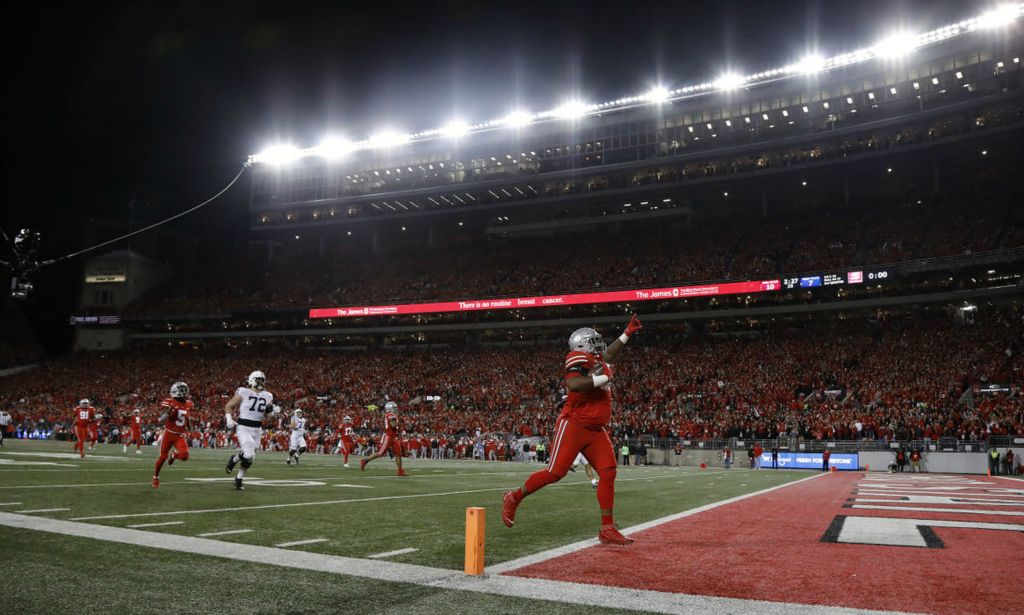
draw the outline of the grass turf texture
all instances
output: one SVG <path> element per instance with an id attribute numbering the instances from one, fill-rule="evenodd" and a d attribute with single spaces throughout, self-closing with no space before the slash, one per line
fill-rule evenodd
<path id="1" fill-rule="evenodd" d="M 160 490 L 149 486 L 157 449 L 147 446 L 144 455 L 122 455 L 120 446 L 101 444 L 93 454 L 104 458 L 53 458 L 35 454 L 71 453 L 71 443 L 8 441 L 0 453 L 0 503 L 21 501 L 21 505 L 0 507 L 5 512 L 66 507 L 71 510 L 35 514 L 62 519 L 114 515 L 147 515 L 85 521 L 119 527 L 181 520 L 183 524 L 140 528 L 149 531 L 191 535 L 237 529 L 252 529 L 249 533 L 218 536 L 213 539 L 268 546 L 322 537 L 325 541 L 291 548 L 356 558 L 410 547 L 418 550 L 388 560 L 459 570 L 463 563 L 465 507 L 482 506 L 488 508 L 486 562 L 490 565 L 595 536 L 599 525 L 596 497 L 582 470 L 528 498 L 520 508 L 515 529 L 505 529 L 500 520 L 501 492 L 517 486 L 540 465 L 532 464 L 408 460 L 409 478 L 397 478 L 393 461 L 379 458 L 360 473 L 357 458 L 350 459 L 351 468 L 342 468 L 340 456 L 304 455 L 300 466 L 286 466 L 284 453 L 258 453 L 244 492 L 235 491 L 223 469 L 229 451 L 192 450 L 190 460 L 162 470 Z M 11 573 L 6 586 L 31 586 L 52 581 L 34 581 L 33 566 L 61 568 L 86 574 L 67 573 L 70 592 L 98 609 L 111 600 L 109 593 L 98 592 L 95 579 L 109 576 L 112 582 L 128 570 L 144 569 L 157 560 L 194 573 L 199 588 L 242 564 L 75 539 L 53 542 L 54 538 L 33 532 L 16 536 L 6 528 L 0 564 Z M 616 520 L 622 528 L 808 476 L 801 472 L 648 467 L 620 467 L 616 490 Z M 275 580 L 297 577 L 307 589 L 300 601 L 290 599 L 283 611 L 362 600 L 366 584 L 383 586 L 375 596 L 396 608 L 423 600 L 424 608 L 447 610 L 438 590 L 284 570 L 274 567 L 257 583 L 261 596 L 266 579 L 275 579 L 265 592 L 288 595 L 288 585 Z M 152 581 L 172 577 L 153 569 L 149 587 L 136 586 L 149 600 L 172 599 L 177 584 Z M 232 583 L 211 587 L 207 605 L 226 612 Z M 522 605 L 492 609 L 487 597 L 470 596 L 466 605 L 479 601 L 485 612 L 531 612 Z M 265 603 L 247 597 L 242 611 L 264 610 Z M 258 479 L 306 482 L 294 485 L 262 485 Z M 109 552 L 112 559 L 97 561 L 95 554 Z M 196 514 L 163 514 L 198 510 L 215 510 Z M 305 583 L 310 576 L 323 577 L 323 582 Z M 23 567 L 26 557 L 38 563 Z"/>

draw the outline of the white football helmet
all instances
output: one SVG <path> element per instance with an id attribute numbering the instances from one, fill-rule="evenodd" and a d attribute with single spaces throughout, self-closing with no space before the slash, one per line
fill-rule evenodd
<path id="1" fill-rule="evenodd" d="M 386 413 L 390 412 L 391 413 L 397 413 L 398 408 L 397 403 L 392 401 L 388 401 L 385 405 L 384 409 Z"/>
<path id="2" fill-rule="evenodd" d="M 79 403 L 79 407 L 89 407 L 92 405 L 91 404 L 90 400 L 86 399 L 81 399 Z"/>
<path id="3" fill-rule="evenodd" d="M 607 348 L 605 341 L 595 329 L 587 327 L 578 329 L 571 334 L 569 340 L 569 346 L 571 350 L 584 352 L 596 355 L 601 355 Z"/>
<path id="4" fill-rule="evenodd" d="M 349 416 L 344 416 L 343 419 L 343 423 L 350 423 L 352 422 L 352 418 Z"/>
<path id="5" fill-rule="evenodd" d="M 140 415 L 140 411 L 137 407 L 133 412 L 134 415 Z"/>
<path id="6" fill-rule="evenodd" d="M 294 415 L 301 418 L 303 414 L 303 412 L 301 409 L 297 408 L 294 412 Z"/>
<path id="7" fill-rule="evenodd" d="M 257 370 L 249 374 L 247 381 L 249 387 L 257 390 L 261 390 L 265 387 L 266 377 L 262 371 Z"/>
<path id="8" fill-rule="evenodd" d="M 175 398 L 182 399 L 188 396 L 189 392 L 189 388 L 187 384 L 183 382 L 176 382 L 171 386 L 170 391 L 170 395 Z"/>

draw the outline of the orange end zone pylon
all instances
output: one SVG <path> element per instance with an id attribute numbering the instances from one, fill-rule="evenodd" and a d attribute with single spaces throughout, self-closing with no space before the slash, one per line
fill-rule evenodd
<path id="1" fill-rule="evenodd" d="M 484 556 L 486 509 L 481 507 L 471 507 L 466 509 L 465 561 L 464 566 L 464 573 L 471 575 L 484 575 Z"/>

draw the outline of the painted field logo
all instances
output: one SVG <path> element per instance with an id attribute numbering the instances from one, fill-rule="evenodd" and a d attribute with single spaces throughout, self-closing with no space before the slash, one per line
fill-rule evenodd
<path id="1" fill-rule="evenodd" d="M 1015 488 L 990 480 L 961 477 L 905 475 L 901 476 L 868 476 L 856 484 L 851 496 L 843 506 L 851 512 L 863 510 L 859 514 L 837 515 L 821 538 L 822 542 L 932 548 L 944 548 L 945 544 L 933 528 L 953 528 L 1024 533 L 1024 489 Z M 934 518 L 921 518 L 925 513 Z"/>

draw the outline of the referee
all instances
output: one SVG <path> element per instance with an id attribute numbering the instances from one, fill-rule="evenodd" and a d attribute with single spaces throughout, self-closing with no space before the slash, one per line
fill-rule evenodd
<path id="1" fill-rule="evenodd" d="M 3 443 L 8 427 L 12 421 L 11 415 L 5 411 L 0 411 L 0 447 L 3 447 Z"/>

